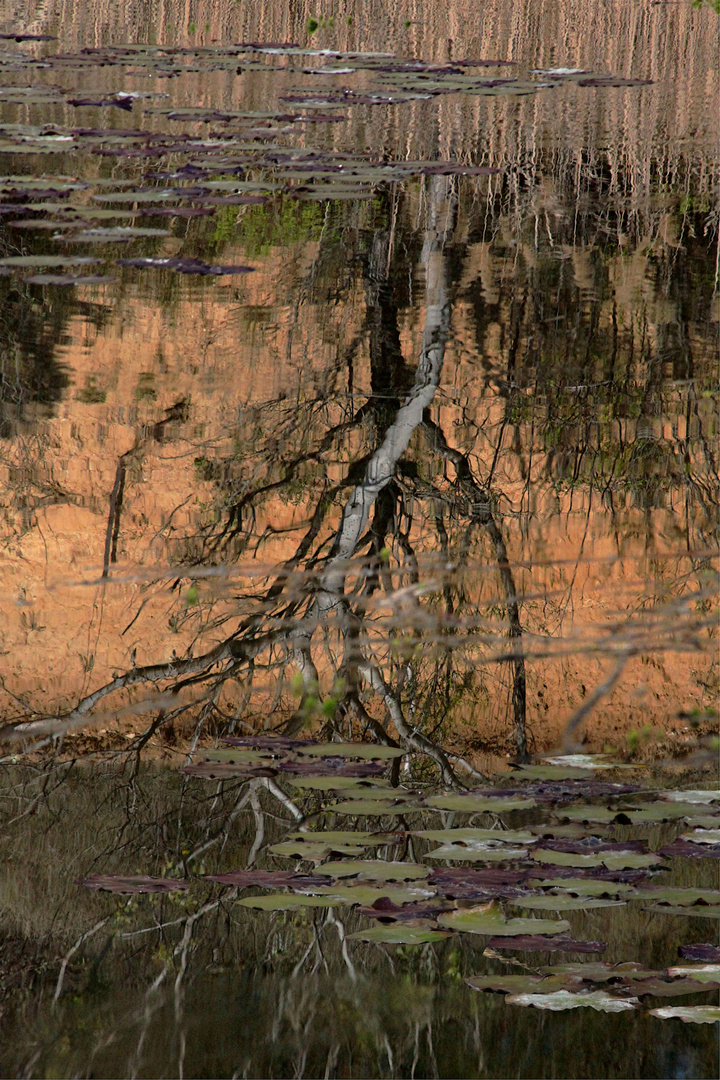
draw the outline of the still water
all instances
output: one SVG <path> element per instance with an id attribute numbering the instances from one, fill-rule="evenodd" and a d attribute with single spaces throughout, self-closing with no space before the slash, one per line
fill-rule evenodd
<path id="1" fill-rule="evenodd" d="M 0 2 L 0 385 L 2 808 L 0 904 L 3 1076 L 716 1076 L 718 1025 L 657 1016 L 653 1009 L 717 1004 L 717 984 L 679 991 L 669 967 L 717 960 L 717 601 L 717 14 L 707 5 L 612 2 L 590 9 L 506 0 L 427 11 L 409 3 L 343 3 L 333 10 L 271 2 Z M 138 893 L 108 877 L 105 892 L 75 884 L 96 875 L 149 875 L 177 882 Z M 592 1005 L 557 1011 L 504 996 L 600 993 Z M 467 978 L 524 976 L 528 984 L 475 988 Z M 371 905 L 386 896 L 407 910 L 376 918 Z M 579 752 L 604 756 L 546 765 L 544 757 Z M 253 868 L 269 879 L 208 880 Z M 574 967 L 637 963 L 635 977 L 607 969 Z M 526 948 L 504 947 L 528 918 Z M 702 798 L 662 796 L 676 789 L 700 790 Z M 705 943 L 704 957 L 677 950 Z"/>

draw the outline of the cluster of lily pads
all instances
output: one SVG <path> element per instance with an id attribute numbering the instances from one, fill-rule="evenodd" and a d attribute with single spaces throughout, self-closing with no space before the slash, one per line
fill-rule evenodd
<path id="1" fill-rule="evenodd" d="M 598 779 L 598 773 L 623 767 L 597 757 L 576 755 L 513 768 L 500 785 L 432 795 L 410 784 L 396 785 L 384 774 L 403 749 L 362 743 L 328 743 L 262 735 L 225 739 L 226 747 L 202 752 L 197 762 L 182 769 L 187 777 L 216 781 L 280 780 L 297 792 L 303 818 L 284 840 L 266 847 L 269 858 L 292 861 L 295 869 L 244 869 L 203 878 L 238 891 L 264 889 L 236 898 L 240 906 L 268 911 L 293 911 L 308 908 L 355 907 L 370 925 L 346 936 L 351 940 L 388 945 L 423 945 L 461 934 L 482 935 L 492 956 L 509 952 L 594 954 L 605 952 L 606 942 L 574 939 L 564 913 L 637 905 L 646 911 L 713 919 L 720 917 L 720 889 L 674 887 L 662 881 L 672 857 L 720 859 L 720 794 L 719 790 L 653 791 L 621 779 Z M 475 989 L 506 993 L 508 1003 L 554 1009 L 588 1006 L 613 1012 L 635 1008 L 642 996 L 665 997 L 720 989 L 720 953 L 704 943 L 684 958 L 701 962 L 651 972 L 636 964 L 580 963 L 530 968 L 522 975 L 480 976 L 469 981 Z M 651 851 L 644 840 L 620 838 L 624 826 L 675 822 L 686 830 L 674 842 Z M 181 880 L 82 878 L 83 885 L 114 891 L 162 891 L 189 886 Z M 720 1019 L 720 1011 L 706 1005 L 687 1010 L 659 1009 L 652 1014 L 704 1021 Z M 355 828 L 325 828 L 329 815 L 354 819 Z M 427 828 L 430 812 L 448 815 L 443 827 Z"/>
<path id="2" fill-rule="evenodd" d="M 446 65 L 384 53 L 341 52 L 306 48 L 286 43 L 245 43 L 187 48 L 142 44 L 93 46 L 70 53 L 34 55 L 26 51 L 0 51 L 0 78 L 9 74 L 13 81 L 0 87 L 0 155 L 73 155 L 73 168 L 78 154 L 126 162 L 146 161 L 155 167 L 140 181 L 124 178 L 82 180 L 74 176 L 0 176 L 0 216 L 7 227 L 28 235 L 47 230 L 53 243 L 64 245 L 113 245 L 168 238 L 172 221 L 213 215 L 219 207 L 260 204 L 279 194 L 304 201 L 353 201 L 371 198 L 380 185 L 399 183 L 417 175 L 485 175 L 499 170 L 451 161 L 384 161 L 367 154 L 315 149 L 297 144 L 309 127 L 343 120 L 348 106 L 391 105 L 450 94 L 519 95 L 574 82 L 580 85 L 631 86 L 643 81 L 568 69 L 534 73 L 535 79 L 482 74 L 512 64 L 494 59 L 464 58 Z M 225 71 L 232 75 L 271 70 L 295 73 L 303 84 L 280 91 L 278 106 L 255 111 L 162 102 L 171 95 L 163 91 L 114 88 L 80 92 L 40 78 L 41 73 L 60 78 L 69 72 L 103 71 L 103 81 L 116 76 L 136 83 L 140 77 L 171 78 L 187 74 Z M 42 269 L 27 279 L 32 283 L 62 285 L 100 284 L 113 280 L 107 273 L 74 269 L 98 264 L 88 256 L 24 254 L 0 259 L 0 273 Z M 157 268 L 212 277 L 246 272 L 252 268 L 209 264 L 191 257 L 116 259 L 123 267 Z M 62 110 L 113 109 L 112 120 L 102 127 L 26 121 L 36 108 L 53 117 L 55 107 Z M 117 127 L 118 111 L 142 115 L 145 126 Z M 47 35 L 6 34 L 4 40 L 47 42 Z M 2 111 L 22 107 L 23 122 L 10 122 Z M 349 77 L 359 73 L 365 81 L 358 89 L 346 85 Z M 179 131 L 178 124 L 192 125 L 193 130 Z M 147 225 L 144 218 L 166 219 Z"/>

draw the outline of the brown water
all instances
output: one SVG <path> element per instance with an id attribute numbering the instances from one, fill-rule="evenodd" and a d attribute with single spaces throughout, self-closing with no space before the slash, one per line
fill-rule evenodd
<path id="1" fill-rule="evenodd" d="M 107 947 L 123 974 L 110 978 L 99 935 L 52 1012 L 59 959 L 100 917 L 95 894 L 78 901 L 72 878 L 92 872 L 187 873 L 179 853 L 213 840 L 207 873 L 269 859 L 252 831 L 234 850 L 217 840 L 245 793 L 197 779 L 173 789 L 177 767 L 221 737 L 263 728 L 401 743 L 403 781 L 469 783 L 517 757 L 575 748 L 702 770 L 717 757 L 717 15 L 707 6 L 617 2 L 587 9 L 509 0 L 428 12 L 410 4 L 345 4 L 333 10 L 238 3 L 0 3 L 0 142 L 0 419 L 2 707 L 9 825 L 2 919 L 8 942 L 8 987 L 27 990 L 16 959 L 30 949 L 34 982 L 21 1015 L 38 1030 L 0 1068 L 47 1075 L 229 1075 L 714 1076 L 715 1029 L 628 1016 L 515 1009 L 464 986 L 481 953 L 466 942 L 406 948 L 386 998 L 387 961 L 363 945 L 364 974 L 351 976 L 338 946 L 328 961 L 304 960 L 309 916 L 338 938 L 323 910 L 261 917 L 288 925 L 280 958 L 221 935 L 236 960 L 215 959 L 206 937 L 180 1014 L 166 974 L 155 999 L 144 995 L 178 942 L 145 944 L 136 973 L 114 930 Z M 690 923 L 665 916 L 651 957 L 652 915 L 636 926 L 623 913 L 587 912 L 618 960 L 670 965 Z M 102 778 L 85 803 L 57 758 L 97 753 Z M 108 797 L 114 807 L 101 836 L 75 834 L 78 815 L 95 821 Z M 48 887 L 52 853 L 38 839 L 52 819 L 63 885 Z M 267 795 L 244 814 L 281 814 L 292 813 Z M 252 1002 L 253 1020 L 233 1044 L 240 1003 Z M 140 898 L 134 934 L 156 900 Z M 146 831 L 130 827 L 141 798 Z M 23 752 L 37 773 L 15 773 Z"/>

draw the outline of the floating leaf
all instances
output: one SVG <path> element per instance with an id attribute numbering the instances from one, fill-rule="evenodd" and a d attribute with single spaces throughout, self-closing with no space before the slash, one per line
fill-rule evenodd
<path id="1" fill-rule="evenodd" d="M 369 800 L 351 800 L 335 804 L 332 808 L 333 812 L 345 815 L 361 815 L 370 816 L 399 815 L 414 812 L 423 808 L 417 803 L 397 803 Z"/>
<path id="2" fill-rule="evenodd" d="M 665 1007 L 649 1010 L 649 1014 L 663 1019 L 679 1019 L 687 1023 L 715 1023 L 720 1022 L 720 1006 L 706 1006 L 680 1007 Z"/>
<path id="3" fill-rule="evenodd" d="M 187 257 L 141 257 L 132 259 L 117 260 L 117 265 L 139 268 L 154 268 L 167 269 L 186 274 L 196 274 L 202 276 L 217 276 L 243 274 L 251 272 L 254 268 L 246 266 L 218 265 L 210 265 L 198 259 Z M 295 741 L 294 746 L 302 746 L 303 742 Z M 261 745 L 257 742 L 250 745 Z"/>
<path id="4" fill-rule="evenodd" d="M 384 760 L 403 756 L 406 752 L 400 748 L 364 743 L 330 743 L 328 744 L 317 744 L 305 746 L 301 751 L 303 755 L 315 757 L 349 757 L 374 760 Z"/>
<path id="5" fill-rule="evenodd" d="M 358 912 L 368 918 L 384 920 L 389 922 L 424 919 L 434 920 L 437 915 L 452 909 L 452 905 L 445 901 L 422 901 L 400 904 L 395 903 L 390 897 L 384 896 L 377 900 L 370 906 L 361 907 Z"/>
<path id="6" fill-rule="evenodd" d="M 271 853 L 277 856 L 297 858 L 320 862 L 330 854 L 339 855 L 362 855 L 365 849 L 362 845 L 343 843 L 308 842 L 299 840 L 288 840 L 288 841 L 272 845 L 268 849 Z"/>
<path id="7" fill-rule="evenodd" d="M 92 243 L 96 242 L 101 243 L 128 242 L 140 238 L 151 238 L 166 237 L 171 235 L 169 230 L 145 227 L 118 226 L 110 228 L 100 228 L 86 229 L 61 238 L 66 241 Z"/>
<path id="8" fill-rule="evenodd" d="M 338 906 L 346 906 L 347 902 L 342 897 L 333 895 L 315 895 L 287 894 L 283 893 L 240 898 L 237 902 L 241 906 L 268 911 L 276 911 L 299 910 L 303 908 L 318 908 Z"/>
<path id="9" fill-rule="evenodd" d="M 430 869 L 422 865 L 408 862 L 396 862 L 380 860 L 348 860 L 322 864 L 322 873 L 338 878 L 355 877 L 362 881 L 382 880 L 387 881 L 401 881 L 421 879 L 427 877 Z"/>
<path id="10" fill-rule="evenodd" d="M 371 833 L 367 832 L 346 830 L 320 830 L 316 831 L 300 831 L 289 834 L 288 840 L 300 840 L 330 844 L 336 843 L 361 844 L 365 847 L 369 846 L 384 845 L 400 842 L 406 834 L 402 831 L 396 832 Z"/>
<path id="11" fill-rule="evenodd" d="M 188 889 L 190 883 L 186 881 L 159 877 L 139 876 L 104 875 L 94 875 L 75 880 L 75 884 L 91 889 L 125 895 L 130 895 L 152 893 L 167 893 L 175 891 Z"/>
<path id="12" fill-rule="evenodd" d="M 300 889 L 316 895 L 335 896 L 342 898 L 349 905 L 371 906 L 381 899 L 388 899 L 395 905 L 413 904 L 433 896 L 433 890 L 418 884 L 401 886 L 384 884 L 372 885 L 346 880 L 346 881 L 309 889 Z"/>
<path id="13" fill-rule="evenodd" d="M 545 864 L 574 867 L 600 867 L 604 866 L 610 869 L 641 868 L 655 866 L 662 861 L 656 853 L 642 853 L 634 851 L 621 852 L 613 851 L 601 851 L 582 854 L 544 849 L 533 849 L 530 853 L 531 858 Z"/>
<path id="14" fill-rule="evenodd" d="M 708 983 L 714 984 L 720 980 L 720 963 L 705 963 L 707 964 L 694 965 L 674 966 L 667 969 L 668 976 L 675 978 L 691 979 L 703 984 Z"/>
<path id="15" fill-rule="evenodd" d="M 486 905 L 453 911 L 438 918 L 438 924 L 447 928 L 472 933 L 497 936 L 560 934 L 570 929 L 570 924 L 563 920 L 507 919 L 498 904 L 494 901 Z"/>
<path id="16" fill-rule="evenodd" d="M 415 927 L 399 924 L 394 924 L 387 926 L 374 927 L 347 935 L 347 940 L 358 940 L 366 942 L 391 944 L 418 945 L 443 940 L 451 936 L 448 932 L 422 927 Z"/>
<path id="17" fill-rule="evenodd" d="M 720 905 L 720 890 L 666 886 L 659 887 L 642 887 L 635 892 L 630 899 L 657 900 L 680 906 L 703 905 Z"/>
<path id="18" fill-rule="evenodd" d="M 34 284 L 69 286 L 75 286 L 105 284 L 110 283 L 116 280 L 114 277 L 103 275 L 81 275 L 77 276 L 58 274 L 38 274 L 29 276 L 24 279 L 27 283 Z"/>
<path id="19" fill-rule="evenodd" d="M 547 975 L 560 974 L 569 974 L 577 976 L 588 982 L 601 982 L 619 978 L 626 979 L 648 979 L 660 976 L 661 972 L 643 969 L 642 965 L 632 962 L 624 962 L 617 964 L 602 961 L 559 964 L 541 968 L 542 972 Z"/>
<path id="20" fill-rule="evenodd" d="M 513 900 L 513 904 L 518 907 L 542 910 L 587 910 L 600 908 L 625 906 L 626 900 L 603 898 L 588 896 L 573 896 L 567 894 L 545 894 L 541 896 L 533 896 L 521 897 Z"/>
<path id="21" fill-rule="evenodd" d="M 696 944 L 682 945 L 678 947 L 678 952 L 681 957 L 688 960 L 692 960 L 710 963 L 720 963 L 720 948 L 710 943 L 698 943 Z"/>
<path id="22" fill-rule="evenodd" d="M 498 813 L 518 809 L 529 809 L 537 805 L 533 800 L 511 795 L 507 797 L 484 797 L 472 793 L 465 795 L 458 795 L 436 796 L 426 800 L 427 806 L 439 809 L 472 813 L 487 812 Z"/>
<path id="23" fill-rule="evenodd" d="M 298 777 L 289 775 L 288 782 L 293 786 L 306 789 L 330 792 L 337 791 L 356 799 L 372 799 L 396 801 L 399 794 L 398 790 L 390 787 L 389 780 L 374 780 L 370 782 L 363 782 L 362 778 L 345 777 L 336 775 L 324 776 L 309 776 L 303 775 Z"/>
<path id="24" fill-rule="evenodd" d="M 527 830 L 512 830 L 469 828 L 458 828 L 454 829 L 424 830 L 413 830 L 412 835 L 441 843 L 454 843 L 462 842 L 473 843 L 487 841 L 492 841 L 512 845 L 534 843 L 538 840 Z"/>
<path id="25" fill-rule="evenodd" d="M 575 940 L 564 936 L 519 935 L 511 938 L 493 937 L 488 943 L 488 947 L 497 950 L 509 950 L 535 952 L 550 952 L 554 951 L 578 953 L 603 953 L 607 947 L 607 942 Z"/>
<path id="26" fill-rule="evenodd" d="M 34 256 L 15 256 L 0 258 L 0 266 L 11 267 L 56 267 L 97 265 L 101 260 L 96 258 L 80 256 L 68 256 L 36 255 Z"/>
<path id="27" fill-rule="evenodd" d="M 258 886 L 268 888 L 275 888 L 286 886 L 297 888 L 311 888 L 315 886 L 323 886 L 327 884 L 326 877 L 299 874 L 291 871 L 244 870 L 214 875 L 207 875 L 206 879 L 227 885 L 243 888 Z"/>
<path id="28" fill-rule="evenodd" d="M 669 857 L 696 858 L 705 858 L 720 859 L 720 844 L 698 844 L 684 840 L 676 840 L 675 842 L 665 846 L 660 849 L 660 854 Z"/>
<path id="29" fill-rule="evenodd" d="M 626 883 L 607 881 L 597 881 L 590 878 L 533 878 L 528 881 L 528 885 L 557 890 L 561 889 L 568 894 L 574 894 L 587 897 L 596 897 L 613 896 L 621 894 L 634 894 L 634 889 L 632 885 Z"/>
<path id="30" fill-rule="evenodd" d="M 545 1010 L 560 1011 L 584 1007 L 590 1007 L 597 1011 L 613 1013 L 633 1010 L 639 1003 L 638 998 L 618 998 L 599 990 L 593 991 L 580 991 L 572 992 L 562 989 L 551 993 L 542 994 L 524 993 L 507 997 L 505 1003 L 523 1006 L 529 1006 Z"/>
<path id="31" fill-rule="evenodd" d="M 581 979 L 569 973 L 546 976 L 527 974 L 476 976 L 464 979 L 468 986 L 476 990 L 509 994 L 530 993 L 552 993 L 562 989 L 570 989 L 581 986 Z"/>
<path id="32" fill-rule="evenodd" d="M 461 844 L 446 844 L 426 854 L 426 858 L 436 860 L 482 862 L 503 861 L 516 861 L 526 859 L 529 850 L 520 848 L 511 848 L 504 844 L 487 841 Z"/>

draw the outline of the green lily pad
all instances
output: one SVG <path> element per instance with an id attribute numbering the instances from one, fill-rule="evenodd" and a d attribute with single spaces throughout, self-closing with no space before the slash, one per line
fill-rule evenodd
<path id="1" fill-rule="evenodd" d="M 705 905 L 720 905 L 720 890 L 666 886 L 652 888 L 642 888 L 635 890 L 630 899 L 636 899 L 662 901 L 678 906 Z"/>
<path id="2" fill-rule="evenodd" d="M 547 894 L 542 896 L 513 898 L 512 902 L 514 906 L 525 908 L 541 910 L 587 910 L 608 907 L 624 906 L 627 901 L 616 899 L 600 898 L 588 896 L 572 896 L 567 894 Z"/>
<path id="3" fill-rule="evenodd" d="M 652 852 L 645 853 L 633 851 L 624 852 L 608 851 L 589 852 L 584 854 L 543 849 L 538 849 L 530 851 L 530 858 L 545 864 L 574 867 L 605 867 L 611 870 L 618 870 L 630 868 L 636 869 L 654 866 L 662 863 L 661 857 Z"/>
<path id="4" fill-rule="evenodd" d="M 667 969 L 667 974 L 672 977 L 693 979 L 699 983 L 712 983 L 720 981 L 720 964 L 700 964 L 698 965 L 686 965 L 674 966 Z"/>
<path id="5" fill-rule="evenodd" d="M 586 768 L 574 767 L 570 765 L 560 765 L 549 764 L 545 765 L 524 765 L 513 771 L 512 779 L 521 781 L 525 779 L 549 781 L 558 781 L 571 779 L 576 780 L 588 779 L 593 774 Z"/>
<path id="6" fill-rule="evenodd" d="M 232 764 L 239 763 L 251 763 L 272 764 L 272 755 L 267 751 L 239 748 L 237 749 L 220 749 L 204 751 L 200 756 L 203 761 Z"/>
<path id="7" fill-rule="evenodd" d="M 720 790 L 716 789 L 711 789 L 707 790 L 670 790 L 657 793 L 664 799 L 693 805 L 720 802 Z"/>
<path id="8" fill-rule="evenodd" d="M 639 1003 L 638 998 L 618 998 L 601 991 L 590 991 L 570 992 L 566 990 L 559 990 L 553 993 L 541 994 L 525 993 L 507 997 L 505 1003 L 556 1011 L 561 1011 L 584 1007 L 590 1007 L 597 1011 L 613 1013 L 633 1010 Z"/>
<path id="9" fill-rule="evenodd" d="M 577 962 L 547 966 L 540 969 L 543 974 L 552 975 L 568 974 L 578 976 L 585 981 L 596 982 L 601 982 L 620 977 L 639 979 L 647 979 L 659 977 L 662 973 L 658 971 L 644 969 L 641 965 L 634 962 L 625 962 L 617 964 L 612 964 L 606 961 L 593 961 L 589 962 Z"/>
<path id="10" fill-rule="evenodd" d="M 170 230 L 146 227 L 119 226 L 115 227 L 87 229 L 72 235 L 61 237 L 65 240 L 80 243 L 105 243 L 129 241 L 140 238 L 147 238 L 166 237 L 171 235 Z"/>
<path id="11" fill-rule="evenodd" d="M 412 835 L 441 843 L 451 843 L 466 842 L 470 844 L 477 842 L 489 841 L 520 845 L 537 843 L 538 837 L 527 830 L 509 830 L 474 828 L 464 828 L 429 830 L 413 830 Z"/>
<path id="12" fill-rule="evenodd" d="M 506 994 L 533 993 L 551 993 L 561 989 L 571 989 L 582 982 L 579 978 L 570 973 L 545 976 L 529 974 L 522 974 L 479 976 L 469 977 L 464 981 L 473 989 L 481 991 L 501 992 Z"/>
<path id="13" fill-rule="evenodd" d="M 543 760 L 549 764 L 554 765 L 562 766 L 566 765 L 585 770 L 623 768 L 636 768 L 636 766 L 629 765 L 622 765 L 614 762 L 608 761 L 606 757 L 601 755 L 579 754 L 569 754 L 550 757 L 544 757 Z"/>
<path id="14" fill-rule="evenodd" d="M 322 842 L 287 841 L 270 846 L 268 850 L 276 856 L 305 859 L 311 861 L 320 862 L 330 854 L 345 855 L 362 855 L 365 849 L 363 846 L 344 843 L 327 844 Z"/>
<path id="15" fill-rule="evenodd" d="M 665 1007 L 649 1010 L 649 1015 L 664 1019 L 679 1019 L 687 1023 L 720 1023 L 720 1006 L 706 1006 L 680 1007 Z"/>
<path id="16" fill-rule="evenodd" d="M 609 881 L 600 881 L 589 878 L 530 878 L 527 883 L 529 887 L 535 887 L 550 888 L 589 897 L 609 895 L 611 896 L 635 892 L 635 887 L 629 884 Z"/>
<path id="17" fill-rule="evenodd" d="M 491 936 L 542 935 L 562 934 L 570 929 L 570 925 L 566 920 L 507 919 L 496 901 L 485 905 L 453 911 L 439 916 L 437 921 L 439 925 L 455 930 Z"/>
<path id="18" fill-rule="evenodd" d="M 345 815 L 361 815 L 370 816 L 399 815 L 418 811 L 423 808 L 417 803 L 394 803 L 375 800 L 364 800 L 355 799 L 341 802 L 332 806 L 333 812 Z"/>
<path id="19" fill-rule="evenodd" d="M 423 865 L 407 862 L 396 862 L 380 860 L 349 860 L 325 863 L 317 871 L 339 879 L 357 876 L 358 880 L 365 881 L 379 880 L 386 881 L 403 881 L 424 879 L 429 875 L 430 869 Z"/>
<path id="20" fill-rule="evenodd" d="M 694 843 L 707 844 L 720 844 L 720 828 L 697 828 L 690 832 L 681 834 L 679 839 Z"/>
<path id="21" fill-rule="evenodd" d="M 503 797 L 484 797 L 473 794 L 467 795 L 449 795 L 432 797 L 426 800 L 427 806 L 444 810 L 457 811 L 469 813 L 487 812 L 498 813 L 518 809 L 531 809 L 537 804 L 531 799 L 525 799 L 517 796 Z"/>
<path id="22" fill-rule="evenodd" d="M 11 256 L 0 259 L 0 266 L 13 267 L 55 267 L 95 265 L 102 261 L 96 258 L 81 256 L 68 256 L 36 255 L 34 256 Z"/>
<path id="23" fill-rule="evenodd" d="M 335 895 L 323 896 L 296 894 L 284 894 L 270 894 L 259 896 L 245 897 L 235 902 L 242 906 L 269 911 L 299 910 L 303 908 L 317 908 L 337 906 L 346 906 L 348 902 Z"/>
<path id="24" fill-rule="evenodd" d="M 366 942 L 409 945 L 418 945 L 443 940 L 451 936 L 448 932 L 422 927 L 416 927 L 399 923 L 386 926 L 378 926 L 347 935 L 347 940 L 358 940 Z"/>
<path id="25" fill-rule="evenodd" d="M 720 919 L 720 906 L 708 906 L 700 905 L 686 906 L 672 905 L 659 903 L 643 904 L 643 910 L 655 912 L 670 915 L 679 915 L 692 918 L 709 918 Z"/>
<path id="26" fill-rule="evenodd" d="M 404 749 L 365 743 L 330 743 L 301 747 L 302 756 L 323 757 L 346 757 L 373 760 L 383 760 L 401 757 L 406 753 Z"/>
<path id="27" fill-rule="evenodd" d="M 581 805 L 582 806 L 555 807 L 555 812 L 558 817 L 572 821 L 598 823 L 612 823 L 621 811 L 616 808 L 608 808 L 603 806 Z"/>
<path id="28" fill-rule="evenodd" d="M 472 862 L 484 861 L 489 862 L 521 860 L 528 856 L 528 849 L 512 848 L 500 843 L 496 844 L 489 842 L 479 842 L 465 845 L 453 844 L 446 844 L 426 854 L 426 858 L 434 860 L 440 860 Z"/>
<path id="29" fill-rule="evenodd" d="M 372 833 L 360 831 L 344 830 L 300 831 L 291 833 L 287 839 L 330 844 L 358 844 L 367 847 L 397 843 L 405 834 L 401 832 Z"/>
<path id="30" fill-rule="evenodd" d="M 660 801 L 640 809 L 634 809 L 624 810 L 623 813 L 628 819 L 631 824 L 657 823 L 681 819 L 691 820 L 697 813 L 699 805 L 687 802 Z M 715 822 L 720 823 L 719 817 Z"/>
<path id="31" fill-rule="evenodd" d="M 302 892 L 307 895 L 326 896 L 335 896 L 344 900 L 349 905 L 372 906 L 379 898 L 387 898 L 397 905 L 416 902 L 424 900 L 435 895 L 434 889 L 420 885 L 395 885 L 381 884 L 373 885 L 360 882 L 347 881 L 321 887 L 303 888 Z"/>

